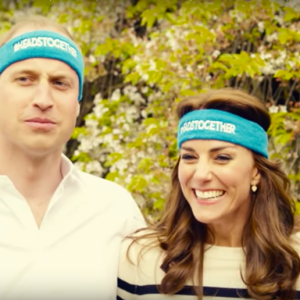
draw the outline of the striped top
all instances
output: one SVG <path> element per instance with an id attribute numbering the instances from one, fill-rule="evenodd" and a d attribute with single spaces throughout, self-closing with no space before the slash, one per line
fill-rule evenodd
<path id="1" fill-rule="evenodd" d="M 176 300 L 198 300 L 189 281 L 181 291 L 172 296 L 158 293 L 157 287 L 166 273 L 160 267 L 163 260 L 163 250 L 158 247 L 150 248 L 143 252 L 138 267 L 137 264 L 142 242 L 134 243 L 130 249 L 129 256 L 132 263 L 127 259 L 127 249 L 132 240 L 126 239 L 122 244 L 120 255 L 119 265 L 117 299 L 120 300 L 169 300 L 170 298 Z M 245 257 L 242 248 L 212 246 L 205 251 L 204 259 L 203 288 L 204 295 L 203 300 L 209 300 L 250 299 L 248 295 L 246 287 L 241 278 L 240 271 L 245 265 Z M 300 281 L 299 279 L 296 286 L 297 294 L 296 300 L 300 300 Z"/>

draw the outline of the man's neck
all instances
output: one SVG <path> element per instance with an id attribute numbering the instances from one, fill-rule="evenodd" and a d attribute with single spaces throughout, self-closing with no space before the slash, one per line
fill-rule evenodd
<path id="1" fill-rule="evenodd" d="M 4 175 L 8 176 L 18 191 L 26 200 L 30 207 L 38 225 L 39 226 L 47 208 L 50 200 L 62 179 L 61 166 L 61 153 L 57 152 L 41 156 L 28 155 L 25 153 L 20 153 L 16 151 L 7 152 L 7 151 L 2 152 L 0 148 L 0 175 Z"/>

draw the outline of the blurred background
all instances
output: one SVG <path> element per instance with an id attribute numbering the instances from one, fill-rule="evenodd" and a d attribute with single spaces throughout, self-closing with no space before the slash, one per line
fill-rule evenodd
<path id="1" fill-rule="evenodd" d="M 274 123 L 269 130 L 270 159 L 280 160 L 292 183 L 292 189 L 298 207 L 300 199 L 300 171 L 299 150 L 300 112 L 299 108 L 300 50 L 300 0 L 161 0 L 92 0 L 88 1 L 80 0 L 65 1 L 61 0 L 7 1 L 0 2 L 0 35 L 7 31 L 21 16 L 34 14 L 46 16 L 62 24 L 70 31 L 85 56 L 85 81 L 81 112 L 71 140 L 66 144 L 64 152 L 81 170 L 119 183 L 130 191 L 144 213 L 151 221 L 157 218 L 169 190 L 171 170 L 178 156 L 176 145 L 177 120 L 174 111 L 176 103 L 185 96 L 199 94 L 207 89 L 228 86 L 241 88 L 259 97 L 270 111 Z"/>

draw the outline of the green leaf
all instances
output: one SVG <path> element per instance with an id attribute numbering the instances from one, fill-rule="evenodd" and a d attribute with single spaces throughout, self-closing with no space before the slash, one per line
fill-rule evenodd
<path id="1" fill-rule="evenodd" d="M 119 176 L 118 172 L 110 172 L 105 176 L 105 180 L 106 179 L 110 181 L 115 181 L 115 179 L 119 177 Z"/>
<path id="2" fill-rule="evenodd" d="M 92 160 L 89 155 L 88 153 L 84 153 L 82 152 L 77 155 L 73 155 L 71 159 L 73 161 L 84 162 L 88 162 L 92 161 Z"/>
<path id="3" fill-rule="evenodd" d="M 293 73 L 286 70 L 279 70 L 275 72 L 274 77 L 275 78 L 280 78 L 284 80 L 291 80 L 289 79 L 293 78 Z"/>
<path id="4" fill-rule="evenodd" d="M 149 72 L 147 73 L 149 77 L 147 81 L 149 83 L 155 83 L 159 82 L 162 78 L 162 73 L 155 70 L 149 70 L 151 71 L 147 71 Z"/>
<path id="5" fill-rule="evenodd" d="M 109 44 L 103 43 L 105 44 L 99 44 L 96 49 L 95 51 L 95 55 L 105 55 L 111 51 L 111 48 Z"/>
<path id="6" fill-rule="evenodd" d="M 154 208 L 159 210 L 160 211 L 163 209 L 164 205 L 165 202 L 163 198 L 156 198 L 158 199 L 154 202 L 153 206 Z"/>
<path id="7" fill-rule="evenodd" d="M 63 14 L 59 16 L 58 21 L 61 23 L 67 23 L 70 17 L 70 15 L 68 14 Z"/>
<path id="8" fill-rule="evenodd" d="M 86 128 L 84 127 L 75 127 L 72 133 L 71 138 L 72 139 L 77 139 L 79 135 L 84 135 L 86 132 Z"/>
<path id="9" fill-rule="evenodd" d="M 132 70 L 136 65 L 136 63 L 133 59 L 129 58 L 130 59 L 127 59 L 123 62 L 122 67 L 122 74 L 125 74 Z"/>
<path id="10" fill-rule="evenodd" d="M 138 72 L 134 72 L 132 73 L 131 73 L 126 76 L 124 81 L 125 83 L 130 82 L 134 85 L 139 81 L 141 77 L 140 76 Z"/>
<path id="11" fill-rule="evenodd" d="M 145 126 L 154 125 L 158 126 L 158 120 L 155 118 L 147 118 L 143 120 L 143 123 Z"/>
<path id="12" fill-rule="evenodd" d="M 219 61 L 226 62 L 231 62 L 233 60 L 233 56 L 230 54 L 228 54 L 224 53 L 226 54 L 221 54 L 218 59 Z"/>
<path id="13" fill-rule="evenodd" d="M 152 158 L 144 158 L 139 162 L 138 169 L 139 171 L 143 171 L 147 173 L 149 173 L 150 169 L 151 166 L 153 165 Z"/>
<path id="14" fill-rule="evenodd" d="M 293 133 L 291 132 L 289 133 L 287 133 L 280 135 L 278 139 L 277 138 L 277 142 L 283 145 L 286 145 L 291 139 L 293 135 Z"/>
<path id="15" fill-rule="evenodd" d="M 298 201 L 295 202 L 296 211 L 296 215 L 300 215 L 300 202 Z"/>
<path id="16" fill-rule="evenodd" d="M 109 167 L 113 165 L 118 161 L 123 158 L 123 154 L 122 153 L 112 152 L 114 153 L 110 153 L 107 158 L 106 162 L 104 163 L 104 167 Z"/>
<path id="17" fill-rule="evenodd" d="M 149 184 L 148 183 L 141 175 L 135 175 L 132 179 L 130 183 L 127 187 L 127 189 L 131 192 L 140 192 L 144 191 L 145 187 Z"/>
<path id="18" fill-rule="evenodd" d="M 293 35 L 286 29 L 280 29 L 279 32 L 278 39 L 281 44 L 286 44 L 289 40 L 293 39 Z"/>
<path id="19" fill-rule="evenodd" d="M 290 7 L 286 7 L 283 9 L 287 12 L 286 13 L 283 18 L 285 22 L 288 22 L 299 18 L 299 14 L 292 8 Z"/>
<path id="20" fill-rule="evenodd" d="M 154 14 L 156 13 L 151 9 L 148 9 L 142 12 L 144 13 L 141 14 L 142 20 L 141 25 L 143 25 L 147 24 L 147 29 L 152 28 L 153 25 L 157 17 L 158 16 Z"/>

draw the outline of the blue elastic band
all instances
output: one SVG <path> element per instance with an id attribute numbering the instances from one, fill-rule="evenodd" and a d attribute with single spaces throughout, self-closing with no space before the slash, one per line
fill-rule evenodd
<path id="1" fill-rule="evenodd" d="M 184 115 L 180 120 L 178 128 L 178 148 L 180 149 L 182 143 L 188 140 L 199 139 L 206 139 L 220 140 L 240 145 L 258 153 L 268 158 L 268 136 L 264 129 L 256 123 L 250 121 L 231 113 L 214 109 L 203 109 L 201 110 L 195 110 Z"/>
<path id="2" fill-rule="evenodd" d="M 39 30 L 25 33 L 10 40 L 1 47 L 0 48 L 0 74 L 9 66 L 14 63 L 20 61 L 31 58 L 45 58 L 56 59 L 64 62 L 74 69 L 78 76 L 79 80 L 79 95 L 78 100 L 81 100 L 82 96 L 83 83 L 84 79 L 84 63 L 82 55 L 73 41 L 67 37 L 58 33 L 51 31 Z"/>

